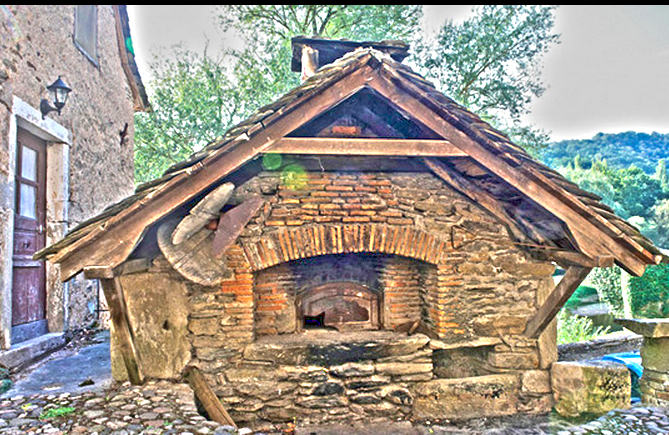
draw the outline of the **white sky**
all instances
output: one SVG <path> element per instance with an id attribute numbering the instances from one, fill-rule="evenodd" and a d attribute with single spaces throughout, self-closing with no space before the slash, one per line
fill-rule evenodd
<path id="1" fill-rule="evenodd" d="M 555 31 L 561 35 L 561 43 L 554 46 L 545 58 L 542 79 L 549 89 L 534 103 L 531 115 L 525 120 L 549 132 L 552 140 L 592 138 L 597 132 L 612 133 L 628 131 L 669 133 L 669 5 L 643 5 L 639 6 L 609 5 L 600 6 L 564 5 L 557 8 Z M 213 5 L 194 6 L 164 5 L 135 6 L 129 5 L 128 9 L 135 53 L 143 80 L 147 82 L 151 79 L 146 65 L 157 52 L 169 53 L 169 47 L 181 42 L 191 49 L 201 51 L 208 40 L 210 52 L 215 52 L 222 42 L 229 44 L 219 30 Z M 467 17 L 472 9 L 469 5 L 437 5 L 425 7 L 426 28 L 435 29 L 448 18 L 457 22 Z"/>

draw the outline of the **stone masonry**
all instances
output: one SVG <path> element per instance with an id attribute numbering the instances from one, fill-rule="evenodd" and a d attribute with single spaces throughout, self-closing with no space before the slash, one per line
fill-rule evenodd
<path id="1" fill-rule="evenodd" d="M 533 258 L 513 245 L 504 228 L 478 207 L 426 172 L 319 172 L 293 169 L 291 173 L 267 170 L 239 184 L 231 201 L 236 204 L 256 194 L 267 201 L 223 258 L 232 275 L 219 287 L 208 287 L 188 282 L 159 255 L 147 272 L 121 277 L 133 325 L 142 325 L 135 331 L 138 344 L 148 378 L 178 379 L 186 365 L 198 366 L 235 421 L 257 427 L 298 419 L 315 423 L 334 420 L 390 419 L 394 416 L 428 416 L 457 419 L 465 415 L 500 415 L 545 412 L 552 406 L 549 367 L 556 358 L 554 330 L 549 329 L 539 340 L 523 337 L 525 322 L 552 289 L 554 265 Z M 381 330 L 351 333 L 323 330 L 296 333 L 295 299 L 312 286 L 339 280 L 359 283 L 382 296 Z M 126 377 L 112 334 L 113 374 L 118 380 Z M 427 329 L 413 335 L 395 331 L 419 319 Z M 463 394 L 481 405 L 467 410 L 446 403 L 465 403 Z"/>

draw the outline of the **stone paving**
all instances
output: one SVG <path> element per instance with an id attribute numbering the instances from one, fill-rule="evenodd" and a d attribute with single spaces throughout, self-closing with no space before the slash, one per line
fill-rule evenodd
<path id="1" fill-rule="evenodd" d="M 518 415 L 494 419 L 478 419 L 457 423 L 438 421 L 411 422 L 407 421 L 385 422 L 370 422 L 322 426 L 287 425 L 260 432 L 244 428 L 238 430 L 209 421 L 198 413 L 189 385 L 152 380 L 143 386 L 121 385 L 100 381 L 107 378 L 108 367 L 103 369 L 105 376 L 95 375 L 90 369 L 91 365 L 98 365 L 100 359 L 108 360 L 108 347 L 95 347 L 107 342 L 107 335 L 95 334 L 95 339 L 86 341 L 80 350 L 65 350 L 54 355 L 51 361 L 45 361 L 23 374 L 23 378 L 0 399 L 0 434 L 15 435 L 47 434 L 60 435 L 259 435 L 479 435 L 669 435 L 669 408 L 636 406 L 625 410 L 616 410 L 598 418 L 585 419 L 579 422 L 565 420 L 555 414 L 539 416 Z M 94 386 L 82 387 L 78 381 L 92 377 L 97 381 Z M 77 365 L 83 373 L 63 375 Z"/>
<path id="2" fill-rule="evenodd" d="M 417 425 L 407 421 L 397 422 L 360 423 L 355 425 L 338 425 L 303 427 L 283 427 L 267 432 L 254 432 L 246 427 L 238 430 L 209 421 L 199 414 L 193 401 L 192 391 L 187 385 L 158 381 L 139 387 L 125 384 L 98 392 L 49 394 L 9 396 L 0 402 L 0 434 L 17 435 L 45 434 L 60 435 L 132 435 L 234 435 L 254 434 L 275 435 L 378 435 L 587 435 L 669 435 L 669 408 L 634 407 L 626 410 L 616 410 L 586 423 L 577 425 L 555 416 L 517 416 L 495 419 L 478 419 L 458 424 L 439 422 L 423 422 Z"/>

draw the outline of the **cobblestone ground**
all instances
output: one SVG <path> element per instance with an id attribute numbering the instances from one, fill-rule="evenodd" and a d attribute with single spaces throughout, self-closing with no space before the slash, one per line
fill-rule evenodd
<path id="1" fill-rule="evenodd" d="M 131 386 L 127 384 L 100 392 L 73 394 L 68 393 L 49 395 L 13 396 L 0 401 L 0 434 L 23 435 L 37 434 L 72 435 L 96 434 L 101 435 L 195 435 L 199 434 L 222 435 L 233 435 L 253 434 L 251 430 L 243 428 L 238 431 L 207 420 L 198 413 L 193 401 L 192 393 L 188 385 L 163 382 L 150 382 L 142 387 Z M 499 419 L 478 419 L 452 426 L 441 422 L 424 422 L 420 425 L 404 422 L 314 427 L 296 427 L 294 434 L 300 435 L 545 435 L 669 435 L 669 408 L 634 407 L 627 410 L 617 410 L 588 422 L 577 425 L 554 416 L 516 416 Z M 277 435 L 293 433 L 287 427 L 271 432 L 255 432 L 255 434 Z"/>

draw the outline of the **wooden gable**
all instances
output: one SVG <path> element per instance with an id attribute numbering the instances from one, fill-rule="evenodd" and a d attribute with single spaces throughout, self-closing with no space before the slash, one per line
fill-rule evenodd
<path id="1" fill-rule="evenodd" d="M 636 275 L 642 274 L 646 265 L 658 263 L 663 257 L 659 251 L 634 228 L 616 216 L 593 195 L 580 189 L 555 172 L 535 161 L 505 136 L 438 91 L 428 82 L 388 56 L 370 48 L 361 48 L 325 67 L 300 86 L 271 105 L 262 108 L 252 117 L 185 161 L 169 169 L 162 178 L 138 187 L 135 194 L 73 230 L 64 240 L 41 251 L 36 256 L 61 264 L 62 279 L 66 280 L 87 267 L 117 267 L 127 260 L 149 230 L 185 204 L 191 203 L 224 182 L 232 174 L 267 153 L 361 156 L 401 156 L 414 159 L 499 219 L 518 243 L 562 264 L 586 267 L 604 267 L 615 263 Z"/>

